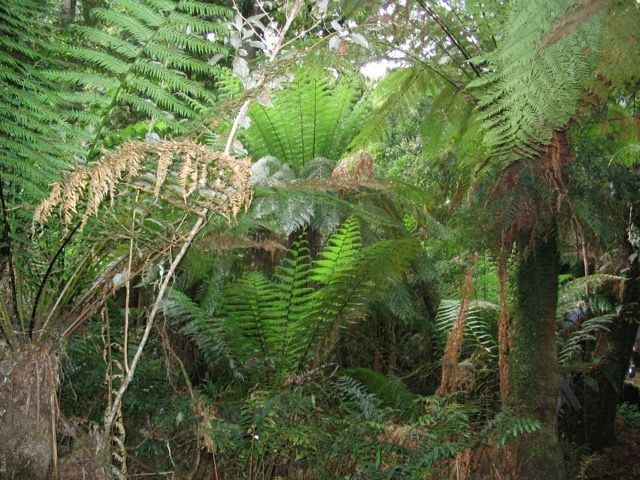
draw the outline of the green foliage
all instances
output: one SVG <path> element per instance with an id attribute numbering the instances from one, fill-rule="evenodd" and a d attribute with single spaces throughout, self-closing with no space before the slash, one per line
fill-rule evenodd
<path id="1" fill-rule="evenodd" d="M 378 402 L 362 388 L 343 378 L 335 382 L 314 382 L 275 393 L 258 391 L 248 398 L 234 404 L 226 403 L 227 407 L 220 416 L 212 420 L 207 432 L 215 446 L 219 472 L 227 478 L 248 478 L 262 479 L 271 478 L 275 475 L 285 478 L 300 478 L 310 475 L 319 479 L 348 478 L 403 478 L 391 474 L 398 467 L 382 464 L 383 459 L 395 459 L 402 449 L 377 439 L 384 431 L 383 423 L 369 419 L 363 414 L 378 410 L 372 405 Z"/>
<path id="2" fill-rule="evenodd" d="M 385 407 L 390 408 L 394 411 L 399 412 L 401 418 L 408 419 L 417 411 L 416 404 L 417 396 L 411 392 L 403 382 L 398 378 L 394 376 L 388 376 L 370 369 L 358 367 L 345 370 L 344 374 L 350 378 L 356 380 L 366 387 L 367 391 L 372 393 Z"/>
<path id="3" fill-rule="evenodd" d="M 640 5 L 636 2 L 615 2 L 615 7 L 609 11 L 605 21 L 605 27 L 603 32 L 601 61 L 598 70 L 616 88 L 633 90 L 633 86 L 640 78 L 637 66 L 640 62 L 640 40 L 637 34 L 637 26 L 640 22 Z"/>
<path id="4" fill-rule="evenodd" d="M 9 252 L 1 261 L 11 263 L 10 296 L 2 312 L 3 324 L 15 321 L 20 331 L 31 334 L 35 326 L 39 336 L 49 336 L 56 328 L 58 316 L 46 311 L 50 307 L 69 318 L 81 308 L 73 303 L 93 283 L 93 294 L 99 290 L 99 285 L 109 283 L 124 252 L 119 243 L 108 250 L 101 240 L 84 242 L 73 228 L 67 237 L 52 220 L 42 237 L 34 239 L 29 232 L 33 204 L 41 200 L 49 185 L 74 163 L 79 166 L 96 157 L 104 146 L 112 146 L 128 138 L 158 139 L 158 134 L 181 131 L 185 119 L 193 118 L 216 100 L 211 92 L 218 68 L 208 64 L 209 56 L 225 52 L 220 41 L 225 31 L 222 21 L 228 17 L 230 10 L 213 4 L 187 0 L 117 0 L 102 8 L 93 9 L 94 26 L 74 26 L 67 32 L 55 27 L 51 19 L 54 11 L 51 2 L 0 2 L 0 41 L 3 52 L 0 56 L 0 167 L 2 171 L 3 247 Z M 130 221 L 123 217 L 126 207 L 138 202 L 130 195 L 118 203 L 117 211 L 103 217 L 101 227 L 112 232 Z M 157 224 L 171 216 L 168 210 L 152 219 L 146 216 L 148 203 L 142 207 L 147 221 L 142 228 L 157 238 Z M 102 176 L 84 180 L 98 181 L 106 179 Z M 207 38 L 206 34 L 216 34 L 218 40 Z M 78 185 L 76 195 L 85 187 Z M 64 260 L 74 256 L 74 262 Z M 38 331 L 44 324 L 46 331 Z"/>
<path id="5" fill-rule="evenodd" d="M 622 165 L 626 167 L 633 167 L 640 163 L 640 143 L 630 143 L 624 146 L 614 153 L 611 159 L 611 161 Z"/>
<path id="6" fill-rule="evenodd" d="M 330 239 L 315 261 L 311 262 L 306 241 L 302 239 L 294 243 L 271 279 L 258 272 L 247 273 L 237 281 L 226 285 L 214 312 L 204 310 L 182 294 L 174 294 L 165 311 L 175 319 L 189 318 L 186 329 L 209 359 L 219 359 L 222 351 L 227 352 L 234 368 L 239 368 L 252 377 L 266 376 L 268 383 L 280 384 L 292 375 L 300 375 L 311 361 L 326 356 L 332 346 L 330 336 L 338 334 L 343 325 L 362 319 L 366 314 L 369 303 L 383 294 L 390 280 L 402 274 L 406 269 L 414 245 L 412 241 L 384 241 L 362 248 L 359 227 L 355 219 L 349 219 Z"/>
<path id="7" fill-rule="evenodd" d="M 497 445 L 501 447 L 514 440 L 519 436 L 532 433 L 540 429 L 541 425 L 540 421 L 535 419 L 521 417 L 515 414 L 511 409 L 506 408 L 501 411 L 489 422 L 485 428 L 489 430 L 493 429 L 496 433 L 497 437 Z"/>
<path id="8" fill-rule="evenodd" d="M 365 386 L 357 380 L 347 375 L 339 376 L 337 383 L 339 392 L 343 400 L 343 403 L 347 411 L 356 411 L 360 414 L 367 420 L 382 419 L 382 412 L 380 408 L 380 402 L 375 394 L 369 392 Z"/>
<path id="9" fill-rule="evenodd" d="M 499 310 L 498 306 L 489 302 L 471 301 L 465 319 L 465 331 L 464 335 L 465 343 L 465 348 L 471 348 L 478 349 L 489 356 L 492 360 L 497 360 L 498 350 L 496 330 L 497 317 Z M 458 314 L 460 307 L 460 300 L 442 300 L 438 308 L 435 320 L 435 327 L 441 338 L 443 343 L 446 343 L 446 338 Z"/>
<path id="10" fill-rule="evenodd" d="M 208 63 L 208 58 L 227 52 L 219 42 L 211 41 L 206 35 L 214 34 L 220 37 L 225 31 L 221 22 L 230 17 L 230 9 L 212 4 L 189 0 L 116 0 L 110 8 L 97 8 L 91 11 L 98 23 L 98 27 L 76 26 L 73 33 L 82 40 L 63 45 L 60 49 L 67 61 L 76 63 L 76 67 L 47 71 L 47 77 L 69 87 L 70 91 L 64 93 L 62 100 L 68 120 L 86 127 L 82 139 L 89 147 L 89 157 L 97 154 L 108 129 L 118 122 L 118 116 L 125 111 L 132 111 L 155 122 L 170 123 L 173 131 L 181 131 L 179 120 L 194 118 L 216 100 L 211 91 L 211 80 L 217 75 L 219 68 Z"/>
<path id="11" fill-rule="evenodd" d="M 496 51 L 467 62 L 452 38 L 434 37 L 434 22 L 411 32 L 437 45 L 420 51 L 420 65 L 393 71 L 368 96 L 355 76 L 298 70 L 285 87 L 275 88 L 250 107 L 251 124 L 241 138 L 256 159 L 251 175 L 258 194 L 252 212 L 224 233 L 265 229 L 293 240 L 273 274 L 246 269 L 261 263 L 254 251 L 211 254 L 217 245 L 193 253 L 164 304 L 164 313 L 197 347 L 196 359 L 185 367 L 201 397 L 194 419 L 185 392 L 174 391 L 179 380 L 169 358 L 169 345 L 152 338 L 124 404 L 134 458 L 156 457 L 169 470 L 166 450 L 191 452 L 195 433 L 214 457 L 222 478 L 404 479 L 437 476 L 459 452 L 494 442 L 499 447 L 542 426 L 507 409 L 495 414 L 495 393 L 468 392 L 465 405 L 449 399 L 417 398 L 398 377 L 363 368 L 342 369 L 337 379 L 324 368 L 338 357 L 331 353 L 345 328 L 360 321 L 362 350 L 369 357 L 377 334 L 383 346 L 372 363 L 389 354 L 388 370 L 407 379 L 428 377 L 437 360 L 430 350 L 432 328 L 443 344 L 460 307 L 460 300 L 443 300 L 430 323 L 439 295 L 455 299 L 455 277 L 462 267 L 459 250 L 471 236 L 469 230 L 487 216 L 470 208 L 446 226 L 459 222 L 461 235 L 455 239 L 441 224 L 472 196 L 464 192 L 489 185 L 475 182 L 489 153 L 510 159 L 536 156 L 551 134 L 574 119 L 598 70 L 617 88 L 637 81 L 637 50 L 621 61 L 621 73 L 616 70 L 616 48 L 635 48 L 636 9 L 624 19 L 615 11 L 626 38 L 615 48 L 601 48 L 602 12 L 576 18 L 575 1 L 453 2 L 433 7 L 472 54 L 498 42 Z M 127 197 L 54 256 L 33 254 L 59 245 L 56 224 L 31 244 L 20 225 L 50 183 L 73 161 L 84 163 L 124 141 L 180 133 L 222 99 L 233 105 L 242 96 L 241 80 L 214 63 L 228 54 L 221 41 L 231 10 L 213 3 L 188 0 L 110 0 L 92 12 L 93 25 L 73 26 L 66 37 L 53 27 L 50 6 L 33 0 L 0 0 L 0 164 L 10 226 L 18 253 L 29 260 L 28 269 L 2 264 L 2 272 L 27 271 L 35 278 L 49 276 L 35 302 L 18 307 L 19 300 L 0 303 L 2 327 L 7 338 L 17 325 L 25 333 L 32 315 L 43 328 L 55 337 L 56 319 L 77 314 L 95 298 L 78 296 L 90 286 L 109 295 L 121 286 L 129 251 L 120 233 L 135 237 L 134 260 L 180 237 L 181 229 L 190 225 L 169 202 Z M 63 412 L 97 421 L 106 401 L 102 339 L 93 322 L 85 335 L 72 339 L 64 365 Z M 411 197 L 410 208 L 379 191 L 326 192 L 335 162 L 356 148 L 387 140 L 379 171 L 419 182 L 428 195 Z M 462 356 L 496 380 L 498 291 L 494 261 L 487 258 L 476 277 L 466 325 Z M 577 300 L 586 300 L 593 315 L 560 339 L 560 363 L 566 367 L 588 357 L 589 347 L 611 322 L 614 308 L 593 291 L 620 278 L 598 274 L 561 285 L 558 316 L 562 319 Z M 599 151 L 596 159 L 615 166 L 617 174 L 639 163 L 635 123 L 630 123 L 631 136 Z M 523 161 L 514 195 L 501 218 L 517 220 L 521 200 L 550 199 Z M 622 197 L 602 174 L 579 193 L 586 198 L 597 188 L 609 207 Z M 317 257 L 310 254 L 305 227 L 324 238 L 335 231 Z M 361 217 L 375 220 L 362 229 L 354 216 L 337 228 L 346 211 L 352 212 L 374 196 L 376 207 L 360 207 Z M 152 287 L 165 272 L 161 263 L 143 273 L 143 286 Z M 638 410 L 624 404 L 617 414 L 637 427 Z M 364 15 L 363 2 L 344 1 L 335 18 L 356 9 Z M 113 345 L 122 344 L 121 317 L 110 323 Z M 615 99 L 627 119 L 631 96 Z M 593 223 L 593 236 L 627 234 L 608 231 Z M 589 210 L 578 203 L 578 219 L 589 219 Z M 370 241 L 392 232 L 403 240 Z M 18 285 L 26 299 L 38 286 Z M 636 200 L 636 189 L 625 187 L 624 198 Z M 606 20 L 602 39 L 612 35 L 612 22 Z M 129 347 L 134 349 L 139 337 L 132 327 Z M 144 312 L 132 310 L 131 322 L 138 323 Z M 588 130 L 598 140 L 604 128 Z M 464 88 L 474 72 L 481 78 Z M 218 132 L 204 136 L 219 144 Z M 425 262 L 414 259 L 419 245 Z M 268 13 L 280 20 L 282 8 Z"/>
<path id="12" fill-rule="evenodd" d="M 423 410 L 422 414 L 415 422 L 421 442 L 428 447 L 422 450 L 422 462 L 428 466 L 432 466 L 437 460 L 455 457 L 456 453 L 469 446 L 472 434 L 471 421 L 474 410 L 473 405 L 464 405 L 453 402 L 448 402 L 444 399 L 433 397 L 424 397 L 422 399 Z"/>
<path id="13" fill-rule="evenodd" d="M 481 88 L 480 105 L 485 132 L 485 142 L 496 155 L 513 154 L 532 157 L 537 156 L 540 147 L 549 143 L 553 130 L 565 126 L 576 113 L 582 90 L 590 81 L 597 64 L 602 26 L 603 10 L 578 22 L 575 31 L 559 32 L 563 17 L 571 14 L 572 0 L 545 0 L 536 2 L 520 1 L 511 5 L 499 47 L 491 53 L 474 59 L 478 65 L 486 63 L 490 71 L 470 84 L 469 88 Z"/>
<path id="14" fill-rule="evenodd" d="M 123 414 L 126 427 L 127 451 L 137 460 L 145 462 L 157 462 L 158 468 L 179 468 L 187 470 L 189 466 L 186 452 L 182 454 L 180 446 L 183 441 L 194 441 L 195 420 L 189 397 L 183 389 L 184 381 L 178 368 L 167 355 L 164 345 L 158 336 L 154 336 L 147 347 L 134 377 L 127 396 L 123 399 Z M 60 408 L 67 424 L 79 427 L 101 424 L 107 403 L 107 384 L 105 380 L 107 353 L 105 349 L 107 338 L 111 339 L 113 360 L 122 362 L 123 337 L 121 312 L 111 308 L 112 317 L 110 321 L 108 338 L 104 329 L 106 323 L 99 320 L 89 322 L 81 334 L 73 336 L 66 345 L 61 355 L 61 375 Z M 129 338 L 130 359 L 137 345 L 138 335 Z M 167 458 L 167 445 L 175 453 L 172 459 Z M 79 443 L 79 434 L 84 428 L 78 428 L 73 440 Z M 133 310 L 132 315 L 137 319 L 140 312 Z"/>
<path id="15" fill-rule="evenodd" d="M 394 70 L 383 77 L 375 86 L 371 94 L 370 102 L 372 110 L 360 132 L 354 140 L 354 144 L 364 148 L 371 143 L 389 138 L 388 132 L 392 131 L 394 122 L 391 114 L 398 112 L 410 112 L 420 103 L 424 100 L 425 96 L 434 92 L 441 84 L 433 79 L 435 74 L 423 66 L 417 66 Z"/>
<path id="16" fill-rule="evenodd" d="M 617 418 L 621 420 L 629 427 L 633 429 L 640 429 L 640 408 L 637 404 L 633 404 L 625 402 L 619 405 L 617 409 Z"/>
<path id="17" fill-rule="evenodd" d="M 330 237 L 324 249 L 319 253 L 318 258 L 314 263 L 315 266 L 311 280 L 317 282 L 322 285 L 327 286 L 331 285 L 340 279 L 339 275 L 342 273 L 348 274 L 349 270 L 354 264 L 356 257 L 362 246 L 360 228 L 358 222 L 353 217 L 348 219 L 336 233 Z"/>
<path id="18" fill-rule="evenodd" d="M 576 278 L 561 278 L 560 281 L 567 280 L 562 283 L 559 289 L 558 307 L 559 313 L 565 313 L 572 307 L 574 303 L 583 300 L 589 296 L 589 292 L 594 292 L 607 287 L 611 287 L 616 288 L 620 283 L 624 281 L 624 277 L 601 273 L 594 273 L 590 275 Z"/>
<path id="19" fill-rule="evenodd" d="M 0 4 L 0 164 L 5 201 L 12 205 L 21 202 L 34 203 L 45 196 L 48 184 L 59 179 L 60 171 L 67 167 L 68 148 L 63 139 L 69 133 L 67 127 L 60 122 L 60 112 L 51 101 L 55 98 L 54 87 L 42 74 L 41 66 L 49 63 L 50 43 L 58 40 L 47 23 L 41 21 L 47 10 L 47 2 L 28 0 L 11 1 L 3 0 Z M 28 212 L 22 211 L 17 215 L 24 218 L 28 216 Z"/>
<path id="20" fill-rule="evenodd" d="M 250 110 L 251 125 L 244 134 L 245 141 L 251 157 L 258 158 L 272 156 L 291 166 L 303 166 L 317 157 L 339 160 L 347 150 L 351 141 L 358 131 L 365 112 L 365 104 L 360 87 L 354 77 L 344 76 L 336 80 L 321 71 L 297 71 L 291 84 L 273 94 L 272 105 L 254 103 Z"/>
<path id="21" fill-rule="evenodd" d="M 346 204 L 331 192 L 326 192 L 304 186 L 305 181 L 313 182 L 329 179 L 336 163 L 323 157 L 318 157 L 308 162 L 297 172 L 288 165 L 275 157 L 268 156 L 260 159 L 252 165 L 252 181 L 258 192 L 252 206 L 251 213 L 257 220 L 266 224 L 270 230 L 287 236 L 306 227 L 311 227 L 325 235 L 334 231 L 340 224 L 339 209 Z M 296 182 L 301 182 L 303 186 L 296 186 Z"/>
<path id="22" fill-rule="evenodd" d="M 581 362 L 589 359 L 588 354 L 595 344 L 599 335 L 605 334 L 616 317 L 615 309 L 610 300 L 597 292 L 606 287 L 614 287 L 621 282 L 623 278 L 605 274 L 593 274 L 588 276 L 569 280 L 560 286 L 557 310 L 557 317 L 559 329 L 558 342 L 558 360 L 561 366 L 566 368 L 579 367 L 584 368 Z M 582 318 L 573 323 L 568 323 L 566 319 L 579 313 Z"/>

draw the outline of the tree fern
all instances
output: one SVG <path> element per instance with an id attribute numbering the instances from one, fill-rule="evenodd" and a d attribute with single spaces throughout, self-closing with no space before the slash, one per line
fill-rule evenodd
<path id="1" fill-rule="evenodd" d="M 2 47 L 0 59 L 0 163 L 2 184 L 5 239 L 12 238 L 12 256 L 18 270 L 26 272 L 32 277 L 22 279 L 27 283 L 46 272 L 52 253 L 43 248 L 49 241 L 31 242 L 26 231 L 32 211 L 29 207 L 40 200 L 49 185 L 60 180 L 59 174 L 72 165 L 94 158 L 103 146 L 106 131 L 131 119 L 131 110 L 139 117 L 171 124 L 172 131 L 180 130 L 181 120 L 195 116 L 200 109 L 214 101 L 209 91 L 216 69 L 207 63 L 208 55 L 223 51 L 220 43 L 208 41 L 206 33 L 224 33 L 223 21 L 230 10 L 214 5 L 196 1 L 142 0 L 115 0 L 109 9 L 95 9 L 97 27 L 76 27 L 75 35 L 66 42 L 60 31 L 52 27 L 47 17 L 51 14 L 49 2 L 20 1 L 0 1 L 0 40 Z M 23 285 L 22 292 L 27 296 L 33 285 Z"/>
<path id="2" fill-rule="evenodd" d="M 359 129 L 365 109 L 360 88 L 352 77 L 344 77 L 332 84 L 332 79 L 326 73 L 297 71 L 291 84 L 273 95 L 272 105 L 254 104 L 250 110 L 251 125 L 243 135 L 250 154 L 255 158 L 273 156 L 290 165 L 301 166 L 315 158 L 322 157 L 334 160 L 340 159 Z"/>
<path id="3" fill-rule="evenodd" d="M 480 78 L 472 82 L 468 87 L 481 89 L 480 105 L 485 131 L 485 143 L 497 155 L 513 153 L 531 157 L 538 155 L 540 147 L 549 143 L 553 129 L 562 128 L 576 112 L 582 89 L 589 82 L 597 64 L 602 23 L 602 13 L 590 17 L 576 26 L 575 30 L 551 43 L 549 37 L 574 3 L 570 0 L 544 0 L 536 2 L 521 1 L 514 4 L 505 24 L 506 31 L 499 47 L 493 52 L 475 59 L 478 64 L 486 63 L 490 70 Z"/>
<path id="4" fill-rule="evenodd" d="M 21 330 L 29 327 L 25 312 L 29 307 L 23 297 L 32 293 L 34 272 L 45 271 L 46 264 L 41 251 L 35 252 L 29 234 L 31 211 L 30 206 L 39 201 L 46 195 L 48 184 L 60 180 L 60 173 L 69 165 L 70 149 L 64 140 L 70 136 L 73 129 L 63 123 L 55 102 L 55 86 L 42 75 L 42 68 L 51 65 L 53 56 L 50 47 L 58 41 L 56 32 L 45 19 L 50 3 L 27 0 L 12 1 L 2 0 L 0 4 L 0 207 L 2 211 L 2 252 L 0 256 L 5 281 L 6 295 L 2 315 L 7 323 L 16 322 L 9 330 Z M 51 235 L 57 239 L 59 232 Z M 42 238 L 42 244 L 47 245 L 47 241 Z M 26 259 L 32 264 L 24 265 Z"/>
<path id="5" fill-rule="evenodd" d="M 10 1 L 2 0 L 0 6 L 0 165 L 5 198 L 9 203 L 38 201 L 45 195 L 47 185 L 59 178 L 59 173 L 68 165 L 65 161 L 68 151 L 63 139 L 70 132 L 60 121 L 59 112 L 52 103 L 53 87 L 43 76 L 37 65 L 47 64 L 50 53 L 48 42 L 57 37 L 42 19 L 48 7 L 46 3 L 27 0 Z"/>
<path id="6" fill-rule="evenodd" d="M 305 186 L 305 180 L 312 180 L 320 178 L 328 179 L 335 166 L 333 161 L 320 157 L 316 158 L 308 162 L 301 168 L 295 169 L 275 157 L 269 156 L 260 159 L 252 165 L 252 183 L 257 187 L 270 187 L 263 189 L 257 197 L 253 207 L 252 212 L 256 219 L 267 222 L 272 230 L 287 236 L 305 227 L 310 226 L 322 233 L 328 235 L 339 225 L 340 219 L 337 207 L 344 203 L 334 195 L 323 192 L 315 188 Z M 297 182 L 302 182 L 301 186 L 297 187 Z"/>
<path id="7" fill-rule="evenodd" d="M 82 40 L 61 46 L 61 54 L 78 66 L 61 70 L 48 70 L 47 77 L 68 86 L 71 91 L 63 95 L 62 100 L 67 110 L 66 119 L 87 126 L 81 137 L 81 144 L 88 146 L 89 151 L 78 150 L 78 155 L 92 157 L 98 152 L 106 130 L 117 118 L 117 113 L 123 109 L 132 110 L 147 118 L 171 123 L 174 131 L 181 131 L 179 120 L 193 118 L 216 100 L 205 82 L 214 78 L 220 69 L 207 63 L 208 58 L 226 51 L 220 43 L 209 39 L 208 34 L 223 35 L 225 30 L 222 21 L 230 17 L 230 9 L 212 4 L 189 0 L 116 0 L 110 8 L 96 8 L 92 12 L 100 27 L 77 26 L 75 32 Z"/>
<path id="8" fill-rule="evenodd" d="M 186 328 L 201 348 L 210 349 L 209 358 L 214 359 L 221 351 L 219 345 L 226 345 L 235 359 L 234 363 L 244 369 L 247 375 L 260 377 L 272 384 L 280 384 L 292 375 L 301 374 L 321 349 L 324 356 L 332 347 L 331 335 L 336 335 L 344 323 L 364 318 L 369 302 L 381 297 L 389 283 L 407 268 L 415 242 L 385 241 L 362 248 L 359 228 L 356 220 L 350 219 L 334 234 L 316 261 L 311 262 L 305 239 L 298 240 L 287 253 L 271 279 L 257 272 L 252 272 L 224 287 L 220 301 L 215 310 L 203 317 L 200 313 L 194 315 Z M 188 311 L 193 305 L 187 302 L 183 310 Z"/>

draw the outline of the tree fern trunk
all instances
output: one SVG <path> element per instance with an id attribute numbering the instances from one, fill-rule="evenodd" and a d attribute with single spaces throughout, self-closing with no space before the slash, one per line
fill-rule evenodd
<path id="1" fill-rule="evenodd" d="M 44 480 L 49 479 L 56 460 L 55 448 L 56 444 L 55 424 L 56 420 L 56 395 L 58 383 L 58 368 L 55 350 L 51 345 L 26 345 L 15 351 L 0 351 L 0 479 L 15 479 Z"/>
<path id="2" fill-rule="evenodd" d="M 541 429 L 534 434 L 519 436 L 513 449 L 515 477 L 520 480 L 553 480 L 565 478 L 564 467 L 556 431 L 556 405 L 559 388 L 559 373 L 556 348 L 556 316 L 559 264 L 559 255 L 555 231 L 538 233 L 532 238 L 528 232 L 520 232 L 519 247 L 521 258 L 516 283 L 517 292 L 513 324 L 509 371 L 509 403 L 523 416 L 541 421 Z"/>

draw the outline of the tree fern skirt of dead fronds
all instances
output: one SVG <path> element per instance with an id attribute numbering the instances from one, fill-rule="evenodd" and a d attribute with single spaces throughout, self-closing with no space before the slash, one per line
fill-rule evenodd
<path id="1" fill-rule="evenodd" d="M 252 200 L 250 162 L 248 158 L 238 159 L 189 140 L 161 140 L 154 142 L 126 142 L 112 152 L 106 152 L 101 160 L 70 172 L 63 182 L 53 184 L 48 197 L 38 205 L 34 213 L 33 226 L 42 228 L 54 214 L 59 214 L 65 224 L 69 224 L 78 216 L 83 224 L 92 216 L 98 216 L 100 208 L 108 198 L 112 204 L 117 196 L 131 190 L 144 192 L 189 210 L 201 210 L 205 208 L 229 219 L 235 217 L 240 210 L 249 208 Z"/>

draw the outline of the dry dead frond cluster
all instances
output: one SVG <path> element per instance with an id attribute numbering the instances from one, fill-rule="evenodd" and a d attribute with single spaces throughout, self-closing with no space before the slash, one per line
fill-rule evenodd
<path id="1" fill-rule="evenodd" d="M 346 158 L 340 162 L 332 172 L 332 179 L 346 181 L 350 180 L 354 181 L 370 180 L 373 176 L 374 160 L 370 153 L 364 150 L 363 150 L 353 155 Z"/>
<path id="2" fill-rule="evenodd" d="M 200 241 L 198 245 L 200 249 L 219 251 L 229 251 L 242 248 L 250 249 L 263 250 L 274 255 L 277 253 L 284 253 L 287 249 L 284 243 L 273 240 L 257 240 L 243 235 L 239 235 L 232 232 L 220 232 L 208 235 Z"/>
<path id="3" fill-rule="evenodd" d="M 152 193 L 155 197 L 173 201 L 178 200 L 188 209 L 205 207 L 229 219 L 250 205 L 252 198 L 250 179 L 250 162 L 248 158 L 238 159 L 189 140 L 162 140 L 154 142 L 126 142 L 112 152 L 105 153 L 101 161 L 71 172 L 64 181 L 52 185 L 49 196 L 35 208 L 33 224 L 41 227 L 57 212 L 65 224 L 69 224 L 77 215 L 84 224 L 90 216 L 97 216 L 101 206 L 108 197 L 112 201 L 127 188 Z"/>

